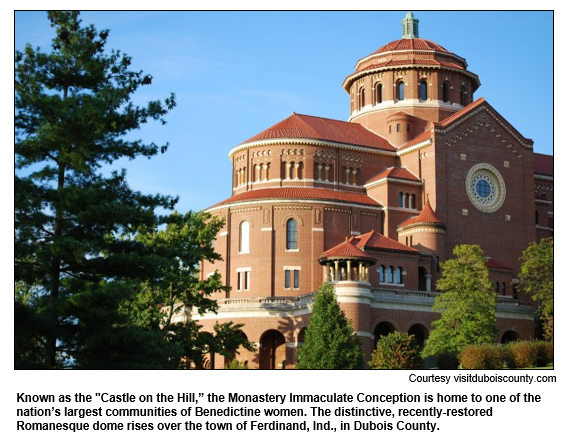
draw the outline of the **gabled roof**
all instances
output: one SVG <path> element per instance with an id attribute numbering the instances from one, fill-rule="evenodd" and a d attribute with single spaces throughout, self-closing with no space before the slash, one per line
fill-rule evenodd
<path id="1" fill-rule="evenodd" d="M 393 178 L 418 182 L 420 182 L 420 180 L 406 168 L 390 167 L 366 181 L 366 184 L 369 184 L 385 178 Z"/>
<path id="2" fill-rule="evenodd" d="M 525 137 L 501 115 L 482 97 L 481 97 L 440 122 L 434 125 L 434 131 L 438 133 L 444 133 L 450 126 L 469 115 L 471 115 L 478 111 L 485 110 L 491 115 L 496 118 L 503 127 L 520 143 L 525 147 L 533 147 L 533 140 Z"/>
<path id="3" fill-rule="evenodd" d="M 554 173 L 554 161 L 552 155 L 540 154 L 534 153 L 534 170 L 535 174 L 539 174 L 553 177 Z"/>
<path id="4" fill-rule="evenodd" d="M 398 151 L 402 151 L 401 150 L 429 140 L 433 137 L 433 133 L 432 128 L 429 128 L 411 140 L 410 140 L 403 144 L 398 148 Z M 433 123 L 430 123 L 431 127 L 433 127 Z"/>
<path id="5" fill-rule="evenodd" d="M 229 204 L 258 200 L 278 200 L 282 199 L 305 200 L 312 200 L 331 201 L 352 204 L 366 205 L 368 206 L 381 207 L 381 204 L 364 194 L 340 191 L 317 188 L 291 187 L 279 187 L 275 188 L 269 188 L 255 189 L 239 193 L 209 208 L 213 208 Z"/>
<path id="6" fill-rule="evenodd" d="M 353 237 L 352 242 L 355 246 L 364 250 L 368 249 L 401 251 L 406 252 L 418 252 L 418 250 L 403 244 L 395 240 L 385 236 L 373 230 L 368 233 Z"/>
<path id="7" fill-rule="evenodd" d="M 331 119 L 293 113 L 291 116 L 247 140 L 240 145 L 252 143 L 258 141 L 272 139 L 312 139 L 328 141 L 338 143 L 392 151 L 396 151 L 396 148 L 390 144 L 387 140 L 368 130 L 360 124 Z"/>
<path id="8" fill-rule="evenodd" d="M 481 97 L 476 100 L 461 109 L 448 117 L 436 125 L 440 127 L 445 127 L 449 125 L 456 120 L 482 104 L 486 103 L 487 104 L 486 100 L 482 97 Z"/>
<path id="9" fill-rule="evenodd" d="M 421 212 L 418 216 L 413 217 L 401 223 L 398 227 L 399 230 L 414 225 L 438 225 L 445 226 L 443 222 L 437 217 L 434 211 L 430 205 L 427 197 L 426 202 Z"/>
<path id="10" fill-rule="evenodd" d="M 374 263 L 375 259 L 369 256 L 363 251 L 356 247 L 351 243 L 352 238 L 350 238 L 321 254 L 319 259 L 320 263 L 324 263 L 322 261 L 329 259 L 360 259 Z"/>

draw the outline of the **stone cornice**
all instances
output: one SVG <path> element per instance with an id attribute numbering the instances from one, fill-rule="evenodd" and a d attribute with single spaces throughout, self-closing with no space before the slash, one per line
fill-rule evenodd
<path id="1" fill-rule="evenodd" d="M 229 153 L 229 157 L 231 160 L 234 154 L 240 151 L 257 147 L 285 145 L 291 145 L 298 144 L 311 146 L 328 147 L 338 149 L 344 149 L 367 153 L 383 155 L 393 157 L 397 156 L 396 152 L 392 150 L 372 148 L 368 147 L 334 142 L 326 140 L 307 138 L 280 138 L 276 139 L 268 139 L 260 140 L 249 143 L 242 144 L 232 149 Z"/>
<path id="2" fill-rule="evenodd" d="M 406 154 L 422 148 L 425 147 L 429 146 L 433 144 L 433 139 L 432 137 L 424 141 L 408 147 L 397 152 L 397 156 L 402 156 Z"/>
<path id="3" fill-rule="evenodd" d="M 535 179 L 540 180 L 548 181 L 552 181 L 553 183 L 554 177 L 552 176 L 550 176 L 542 174 L 535 174 Z"/>
<path id="4" fill-rule="evenodd" d="M 287 198 L 283 199 L 279 198 L 263 198 L 247 201 L 227 203 L 219 206 L 208 207 L 205 211 L 210 212 L 214 212 L 223 209 L 240 206 L 243 207 L 254 205 L 261 205 L 264 203 L 268 203 L 281 205 L 308 204 L 316 204 L 329 205 L 343 207 L 350 207 L 367 209 L 372 210 L 382 210 L 381 205 L 367 205 L 356 203 L 342 202 L 326 199 L 309 199 Z M 345 212 L 349 212 L 349 210 L 345 210 Z"/>
<path id="5" fill-rule="evenodd" d="M 377 185 L 384 183 L 392 182 L 393 183 L 404 184 L 417 185 L 421 185 L 424 183 L 420 180 L 415 180 L 403 179 L 392 177 L 384 177 L 384 178 L 373 181 L 365 184 L 364 187 L 366 188 L 370 188 Z"/>

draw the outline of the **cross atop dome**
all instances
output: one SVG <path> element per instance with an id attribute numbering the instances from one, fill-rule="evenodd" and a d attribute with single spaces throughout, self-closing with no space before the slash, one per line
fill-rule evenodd
<path id="1" fill-rule="evenodd" d="M 403 39 L 408 39 L 419 38 L 418 26 L 419 20 L 415 18 L 413 12 L 408 12 L 405 19 L 402 20 L 403 34 Z"/>

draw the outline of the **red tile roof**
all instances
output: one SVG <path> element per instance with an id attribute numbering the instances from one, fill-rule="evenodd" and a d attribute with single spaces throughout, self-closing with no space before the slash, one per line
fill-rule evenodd
<path id="1" fill-rule="evenodd" d="M 363 251 L 353 245 L 350 241 L 351 239 L 344 240 L 345 241 L 326 251 L 320 255 L 320 262 L 324 259 L 332 258 L 351 259 L 362 259 L 370 261 L 375 262 L 375 259 L 369 256 Z"/>
<path id="2" fill-rule="evenodd" d="M 490 269 L 495 269 L 514 270 L 506 265 L 491 258 L 489 258 L 486 263 L 487 267 Z"/>
<path id="3" fill-rule="evenodd" d="M 242 143 L 245 144 L 268 139 L 291 138 L 305 138 L 321 140 L 366 147 L 394 151 L 397 149 L 385 139 L 368 130 L 360 124 L 337 120 L 293 113 L 291 116 Z"/>
<path id="4" fill-rule="evenodd" d="M 428 129 L 423 132 L 417 136 L 413 139 L 405 143 L 398 148 L 398 150 L 402 150 L 403 148 L 407 148 L 431 139 L 433 135 L 432 129 Z"/>
<path id="5" fill-rule="evenodd" d="M 345 203 L 365 205 L 377 207 L 382 207 L 380 204 L 368 196 L 363 194 L 316 188 L 294 187 L 280 187 L 274 188 L 255 189 L 239 193 L 209 208 L 213 208 L 218 206 L 240 202 L 259 200 L 291 199 L 298 200 L 312 200 L 333 201 Z"/>
<path id="6" fill-rule="evenodd" d="M 413 65 L 424 66 L 434 66 L 450 68 L 457 69 L 466 69 L 462 64 L 446 61 L 440 61 L 433 59 L 409 58 L 411 59 L 395 59 L 384 62 L 377 63 L 362 67 L 362 69 L 353 73 L 355 74 L 367 71 L 384 67 L 405 66 Z"/>
<path id="7" fill-rule="evenodd" d="M 426 202 L 421 212 L 418 216 L 410 218 L 399 225 L 398 228 L 402 228 L 406 227 L 410 225 L 419 224 L 439 224 L 444 225 L 439 218 L 438 218 L 430 205 L 427 199 Z"/>
<path id="8" fill-rule="evenodd" d="M 443 127 L 447 126 L 459 118 L 467 113 L 471 110 L 484 103 L 486 103 L 486 101 L 482 96 L 476 100 L 461 109 L 439 123 L 438 122 L 438 126 Z"/>
<path id="9" fill-rule="evenodd" d="M 400 39 L 389 43 L 376 50 L 373 54 L 383 53 L 391 51 L 414 50 L 428 50 L 439 51 L 443 52 L 450 53 L 450 52 L 441 46 L 429 40 L 417 38 L 410 39 Z"/>
<path id="10" fill-rule="evenodd" d="M 364 249 L 389 250 L 408 252 L 418 252 L 418 250 L 412 247 L 407 246 L 395 240 L 382 235 L 373 230 L 369 232 L 353 238 L 352 242 L 356 247 Z"/>
<path id="11" fill-rule="evenodd" d="M 534 153 L 534 168 L 535 174 L 540 174 L 550 176 L 554 176 L 554 163 L 552 155 L 540 154 Z"/>
<path id="12" fill-rule="evenodd" d="M 390 167 L 378 174 L 368 180 L 367 180 L 366 184 L 380 180 L 386 178 L 394 178 L 419 182 L 421 180 L 405 168 Z"/>

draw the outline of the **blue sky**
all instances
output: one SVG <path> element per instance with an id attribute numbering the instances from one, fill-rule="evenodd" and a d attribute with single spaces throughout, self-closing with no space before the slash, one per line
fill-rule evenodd
<path id="1" fill-rule="evenodd" d="M 386 44 L 402 37 L 401 22 L 407 11 L 223 12 L 101 12 L 81 13 L 84 24 L 94 24 L 97 29 L 111 29 L 107 49 L 118 49 L 132 57 L 133 67 L 153 76 L 153 86 L 143 88 L 133 99 L 137 103 L 164 98 L 174 91 L 178 105 L 168 116 L 168 125 L 149 124 L 136 135 L 145 141 L 170 142 L 169 152 L 153 158 L 121 163 L 128 171 L 128 179 L 132 187 L 147 193 L 162 193 L 180 197 L 178 211 L 200 210 L 229 197 L 231 193 L 231 164 L 227 153 L 235 146 L 287 117 L 293 112 L 343 120 L 349 117 L 349 100 L 342 86 L 345 77 L 354 71 L 355 62 Z M 469 70 L 479 75 L 481 85 L 474 98 L 483 97 L 525 137 L 533 139 L 535 152 L 553 154 L 553 12 L 470 11 L 413 11 L 419 21 L 420 37 L 431 40 L 467 59 Z M 44 12 L 15 12 L 15 49 L 22 49 L 27 42 L 48 51 L 53 32 Z"/>

